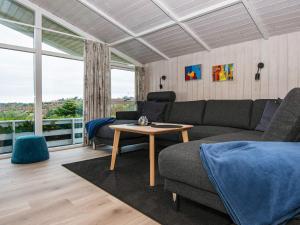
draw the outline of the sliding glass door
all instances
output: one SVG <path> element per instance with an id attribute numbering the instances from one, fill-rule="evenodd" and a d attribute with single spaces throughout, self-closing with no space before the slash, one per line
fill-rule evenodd
<path id="1" fill-rule="evenodd" d="M 49 147 L 76 144 L 82 143 L 83 139 L 83 125 L 82 127 L 83 119 L 83 62 L 81 61 L 49 56 L 43 56 L 43 114 L 43 134 L 46 138 Z"/>

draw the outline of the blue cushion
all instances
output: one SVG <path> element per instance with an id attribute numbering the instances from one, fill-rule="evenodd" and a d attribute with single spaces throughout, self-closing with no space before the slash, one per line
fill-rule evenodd
<path id="1" fill-rule="evenodd" d="M 48 149 L 45 138 L 42 136 L 23 136 L 17 138 L 15 143 L 11 160 L 12 163 L 19 164 L 25 164 L 43 161 L 49 159 L 49 154 Z"/>

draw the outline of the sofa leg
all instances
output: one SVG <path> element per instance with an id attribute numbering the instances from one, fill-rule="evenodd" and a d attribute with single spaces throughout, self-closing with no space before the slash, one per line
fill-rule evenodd
<path id="1" fill-rule="evenodd" d="M 178 211 L 180 207 L 180 196 L 178 194 L 174 193 L 172 193 L 173 206 L 176 211 Z"/>

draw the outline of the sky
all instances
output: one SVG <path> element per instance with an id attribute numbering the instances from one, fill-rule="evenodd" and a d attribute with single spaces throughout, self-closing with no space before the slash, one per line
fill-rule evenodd
<path id="1" fill-rule="evenodd" d="M 33 72 L 34 59 L 32 53 L 28 53 L 3 49 L 0 48 L 0 103 L 19 102 L 27 103 L 34 102 L 34 87 Z M 42 88 L 43 92 L 43 101 L 48 101 L 57 100 L 62 98 L 83 97 L 83 81 L 84 65 L 82 61 L 73 60 L 47 56 L 43 56 L 42 60 L 43 80 L 43 84 Z M 121 98 L 125 96 L 133 97 L 135 93 L 134 88 L 134 72 L 121 70 L 112 69 L 111 78 L 112 98 Z M 24 47 L 33 47 L 33 38 L 29 37 L 0 24 L 0 43 L 23 46 Z M 63 53 L 63 52 L 43 43 L 43 49 L 45 50 Z"/>

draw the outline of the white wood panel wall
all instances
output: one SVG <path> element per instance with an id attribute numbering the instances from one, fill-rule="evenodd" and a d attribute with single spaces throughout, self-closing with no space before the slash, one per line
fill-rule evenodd
<path id="1" fill-rule="evenodd" d="M 173 58 L 167 61 L 165 60 L 146 64 L 146 71 L 148 87 L 148 91 L 159 91 L 159 79 L 161 75 L 167 75 L 167 80 L 163 82 L 163 91 L 172 90 L 176 92 L 178 101 L 205 99 L 247 99 L 270 98 L 283 98 L 289 90 L 295 87 L 300 87 L 300 32 L 271 37 L 269 40 L 256 40 L 219 48 L 208 52 L 200 52 Z M 235 63 L 235 68 L 234 81 L 212 82 L 212 65 Z M 186 65 L 202 64 L 202 79 L 193 81 L 184 81 L 184 69 Z M 255 81 L 254 77 L 257 70 L 257 64 L 261 61 L 265 63 L 265 68 L 261 71 L 261 81 Z"/>

